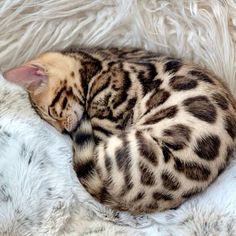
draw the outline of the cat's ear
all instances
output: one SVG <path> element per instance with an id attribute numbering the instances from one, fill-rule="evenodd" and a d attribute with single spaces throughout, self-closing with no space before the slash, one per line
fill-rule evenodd
<path id="1" fill-rule="evenodd" d="M 4 73 L 3 75 L 5 79 L 9 81 L 19 85 L 29 90 L 33 90 L 38 88 L 39 87 L 48 80 L 48 76 L 47 76 L 43 67 L 36 65 L 27 64 L 9 70 Z"/>

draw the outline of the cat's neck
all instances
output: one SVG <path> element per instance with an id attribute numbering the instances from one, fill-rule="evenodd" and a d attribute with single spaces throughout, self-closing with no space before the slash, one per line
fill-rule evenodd
<path id="1" fill-rule="evenodd" d="M 78 52 L 79 67 L 78 69 L 80 77 L 81 88 L 83 92 L 84 99 L 86 99 L 88 91 L 88 89 L 91 79 L 95 76 L 102 70 L 102 66 L 101 61 L 84 52 L 80 52 L 79 54 Z"/>

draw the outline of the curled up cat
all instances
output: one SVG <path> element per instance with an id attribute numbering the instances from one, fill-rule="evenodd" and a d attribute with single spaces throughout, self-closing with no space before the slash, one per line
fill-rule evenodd
<path id="1" fill-rule="evenodd" d="M 236 144 L 236 103 L 234 98 L 227 88 L 217 77 L 214 73 L 180 59 L 176 59 L 137 49 L 118 49 L 114 48 L 106 49 L 71 48 L 60 52 L 47 52 L 23 65 L 5 72 L 4 76 L 8 80 L 21 86 L 27 90 L 33 106 L 41 117 L 63 133 L 67 133 L 72 137 L 74 145 L 74 168 L 80 181 L 89 193 L 102 203 L 112 208 L 137 213 L 161 211 L 177 207 L 187 199 L 207 188 L 226 167 Z"/>

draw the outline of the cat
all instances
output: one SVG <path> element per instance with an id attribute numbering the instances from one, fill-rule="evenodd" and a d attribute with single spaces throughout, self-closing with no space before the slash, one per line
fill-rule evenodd
<path id="1" fill-rule="evenodd" d="M 96 48 L 77 48 L 73 47 L 60 52 L 47 52 L 21 66 L 12 69 L 4 73 L 6 79 L 23 87 L 28 91 L 32 103 L 38 114 L 61 132 L 68 133 L 74 141 L 74 168 L 80 181 L 90 194 L 102 203 L 112 208 L 124 211 L 128 211 L 134 214 L 156 212 L 177 207 L 187 199 L 207 188 L 225 168 L 235 147 L 236 131 L 236 102 L 229 90 L 212 72 L 182 60 L 138 49 Z"/>

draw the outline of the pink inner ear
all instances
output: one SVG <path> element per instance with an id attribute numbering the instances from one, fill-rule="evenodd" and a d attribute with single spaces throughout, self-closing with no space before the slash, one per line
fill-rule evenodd
<path id="1" fill-rule="evenodd" d="M 3 75 L 6 80 L 10 81 L 26 88 L 33 87 L 38 87 L 43 81 L 47 80 L 47 76 L 45 74 L 44 69 L 38 66 L 34 65 L 23 65 L 9 70 L 4 73 Z"/>

